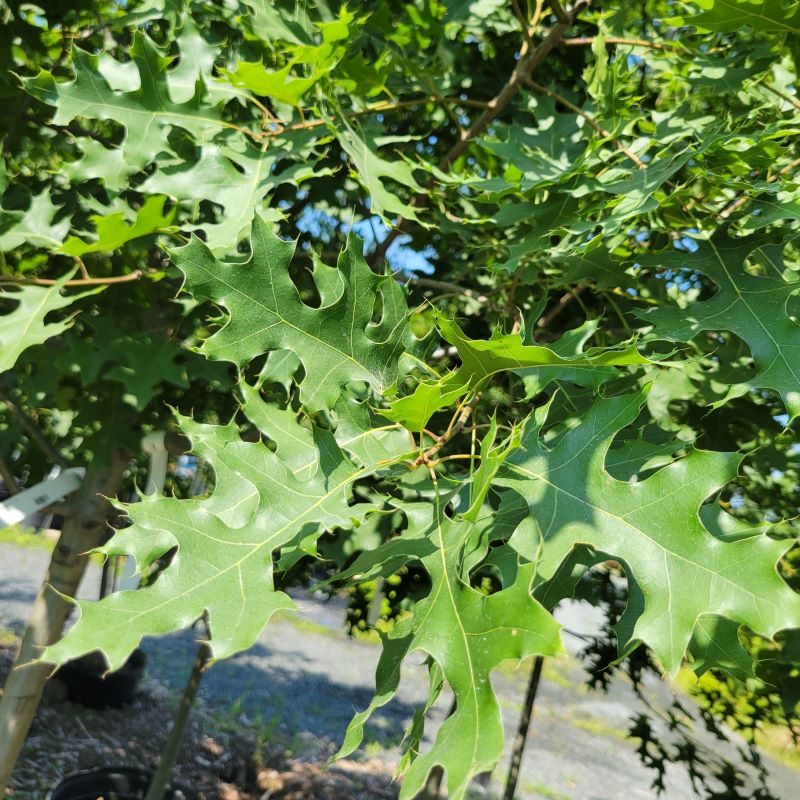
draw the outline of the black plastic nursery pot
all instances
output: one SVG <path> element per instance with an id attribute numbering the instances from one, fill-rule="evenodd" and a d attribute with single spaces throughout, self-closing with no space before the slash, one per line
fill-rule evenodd
<path id="1" fill-rule="evenodd" d="M 68 775 L 49 791 L 44 800 L 144 800 L 153 773 L 147 770 L 125 767 L 108 767 L 76 772 Z M 198 800 L 198 794 L 183 786 L 170 785 L 164 795 L 164 800 Z"/>
<path id="2" fill-rule="evenodd" d="M 90 708 L 120 708 L 132 702 L 137 687 L 144 673 L 146 657 L 142 650 L 137 649 L 131 655 L 125 664 L 117 671 L 104 675 L 106 667 L 105 662 L 100 654 L 91 654 L 67 663 L 55 673 L 54 678 L 63 682 L 70 700 Z"/>

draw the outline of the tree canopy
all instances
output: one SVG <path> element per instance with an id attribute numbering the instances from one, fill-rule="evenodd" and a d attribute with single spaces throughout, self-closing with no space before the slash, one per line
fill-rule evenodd
<path id="1" fill-rule="evenodd" d="M 473 775 L 491 768 L 502 752 L 503 728 L 489 674 L 503 660 L 558 653 L 562 646 L 552 608 L 581 591 L 588 570 L 616 561 L 627 579 L 629 601 L 615 628 L 620 657 L 644 646 L 667 674 L 687 664 L 756 680 L 790 717 L 800 699 L 796 658 L 800 611 L 796 567 L 800 394 L 800 186 L 798 178 L 800 3 L 742 0 L 611 2 L 390 0 L 352 4 L 254 0 L 94 0 L 0 4 L 7 32 L 0 42 L 3 166 L 0 176 L 0 401 L 23 410 L 47 444 L 23 437 L 11 413 L 0 419 L 0 464 L 8 472 L 42 478 L 54 457 L 102 471 L 122 447 L 133 461 L 144 432 L 179 427 L 214 473 L 208 496 L 166 495 L 120 506 L 132 522 L 103 545 L 105 555 L 132 554 L 142 575 L 160 563 L 160 577 L 144 588 L 80 604 L 80 620 L 43 658 L 56 664 L 98 648 L 118 668 L 141 639 L 208 619 L 215 659 L 250 647 L 275 611 L 293 606 L 283 588 L 295 579 L 347 586 L 418 570 L 419 584 L 384 634 L 374 702 L 352 720 L 341 753 L 358 747 L 366 719 L 397 691 L 402 661 L 418 651 L 430 659 L 430 706 L 447 684 L 457 704 L 426 753 L 419 752 L 424 720 L 416 716 L 407 734 L 403 799 L 415 796 L 436 764 L 445 768 L 450 798 L 462 798 Z"/>

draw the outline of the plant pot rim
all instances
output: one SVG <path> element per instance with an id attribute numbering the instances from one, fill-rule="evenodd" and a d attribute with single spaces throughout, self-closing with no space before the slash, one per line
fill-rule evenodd
<path id="1" fill-rule="evenodd" d="M 69 790 L 69 783 L 79 784 L 83 779 L 96 778 L 101 779 L 105 776 L 120 775 L 143 779 L 145 791 L 153 774 L 153 770 L 133 766 L 115 765 L 82 769 L 64 775 L 46 794 L 45 800 L 53 800 L 58 797 L 59 790 Z M 188 800 L 197 800 L 198 794 L 183 783 L 169 782 L 165 797 L 170 798 L 169 792 L 177 790 Z M 100 787 L 98 791 L 104 791 Z M 140 796 L 144 799 L 144 793 Z"/>
<path id="2" fill-rule="evenodd" d="M 97 673 L 92 669 L 87 668 L 87 660 L 90 656 L 94 656 L 98 651 L 93 651 L 84 655 L 66 662 L 58 668 L 55 674 L 73 671 L 100 679 L 104 679 L 111 676 L 126 677 L 132 673 L 140 674 L 148 662 L 146 652 L 140 647 L 136 647 L 130 654 L 122 666 L 110 673 L 105 669 L 101 672 Z"/>

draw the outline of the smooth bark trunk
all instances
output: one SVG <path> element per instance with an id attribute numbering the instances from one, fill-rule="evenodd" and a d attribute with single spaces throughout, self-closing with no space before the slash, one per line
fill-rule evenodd
<path id="1" fill-rule="evenodd" d="M 41 588 L 33 604 L 29 621 L 23 636 L 14 666 L 7 679 L 0 702 L 0 797 L 4 796 L 17 760 L 40 702 L 46 682 L 52 670 L 52 665 L 33 662 L 39 657 L 44 647 L 58 640 L 73 606 L 61 596 L 74 597 L 88 564 L 88 551 L 101 544 L 106 532 L 110 503 L 104 498 L 114 496 L 120 484 L 127 461 L 122 452 L 116 452 L 111 464 L 102 469 L 89 468 L 83 483 L 70 504 L 76 511 L 65 517 L 64 525 Z"/>

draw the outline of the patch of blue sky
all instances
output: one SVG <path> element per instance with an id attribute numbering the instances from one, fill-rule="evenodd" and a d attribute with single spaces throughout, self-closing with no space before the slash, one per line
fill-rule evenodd
<path id="1" fill-rule="evenodd" d="M 391 270 L 406 273 L 414 273 L 431 274 L 436 270 L 430 260 L 436 258 L 435 248 L 428 246 L 420 251 L 408 246 L 413 237 L 406 235 L 401 235 L 391 243 L 385 255 Z M 352 227 L 364 240 L 364 250 L 365 254 L 370 252 L 389 235 L 389 229 L 378 216 L 373 216 L 368 219 L 356 221 Z"/>
<path id="2" fill-rule="evenodd" d="M 638 230 L 633 228 L 628 231 L 628 236 L 632 237 L 639 243 L 643 243 L 649 241 L 650 237 L 650 231 L 645 229 Z"/>
<path id="3" fill-rule="evenodd" d="M 364 241 L 364 255 L 368 254 L 389 235 L 389 229 L 376 214 L 354 222 L 344 221 L 320 209 L 306 207 L 296 222 L 297 229 L 314 239 L 325 242 L 331 241 L 332 235 L 337 232 L 347 232 L 352 229 Z M 437 255 L 435 249 L 430 246 L 420 250 L 410 247 L 411 237 L 407 235 L 401 235 L 391 243 L 386 254 L 386 260 L 393 271 L 408 274 L 420 273 L 431 274 L 436 270 L 431 262 Z"/>
<path id="4" fill-rule="evenodd" d="M 308 235 L 313 239 L 325 242 L 329 242 L 341 223 L 334 217 L 319 209 L 307 207 L 303 209 L 300 216 L 295 223 L 297 228 L 300 232 Z"/>
<path id="5" fill-rule="evenodd" d="M 692 289 L 701 289 L 702 283 L 699 274 L 694 270 L 688 267 L 682 267 L 680 268 L 668 269 L 656 273 L 655 277 L 665 281 L 667 288 L 677 288 L 680 292 L 685 293 Z"/>
<path id="6" fill-rule="evenodd" d="M 690 229 L 673 241 L 673 246 L 675 249 L 685 251 L 693 254 L 699 250 L 699 246 L 692 236 L 687 234 L 697 233 L 696 229 Z"/>

